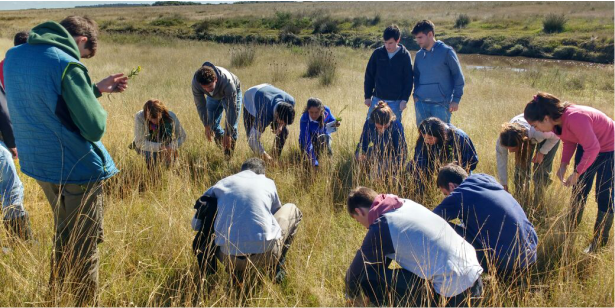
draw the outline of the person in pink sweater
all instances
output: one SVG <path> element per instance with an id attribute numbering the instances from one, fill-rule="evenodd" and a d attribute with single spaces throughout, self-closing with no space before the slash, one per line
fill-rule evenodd
<path id="1" fill-rule="evenodd" d="M 524 113 L 527 122 L 538 130 L 544 132 L 553 131 L 563 141 L 563 147 L 561 163 L 557 175 L 566 187 L 573 187 L 573 200 L 569 220 L 572 232 L 580 222 L 585 205 L 595 177 L 596 179 L 596 199 L 598 206 L 598 213 L 594 228 L 594 237 L 590 245 L 585 251 L 593 253 L 599 248 L 606 245 L 613 222 L 614 181 L 613 176 L 615 140 L 615 124 L 613 120 L 600 111 L 591 107 L 578 105 L 560 101 L 557 97 L 547 93 L 540 92 L 526 105 Z M 565 180 L 567 168 L 576 150 L 574 172 Z"/>

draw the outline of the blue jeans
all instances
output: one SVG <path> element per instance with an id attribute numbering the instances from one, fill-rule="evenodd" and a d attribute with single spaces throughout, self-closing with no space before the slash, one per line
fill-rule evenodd
<path id="1" fill-rule="evenodd" d="M 430 117 L 435 117 L 441 120 L 446 123 L 450 123 L 451 113 L 449 110 L 449 104 L 439 103 L 428 103 L 419 101 L 415 103 L 415 108 L 417 127 L 419 126 L 422 121 Z"/>
<path id="2" fill-rule="evenodd" d="M 5 144 L 0 140 L 0 195 L 2 202 L 2 210 L 4 219 L 9 220 L 21 217 L 27 214 L 23 206 L 24 190 L 22 183 L 19 179 L 12 155 L 8 150 Z"/>
<path id="3" fill-rule="evenodd" d="M 215 134 L 217 138 L 220 138 L 224 135 L 225 131 L 221 126 L 222 112 L 225 111 L 227 115 L 226 129 L 233 128 L 232 138 L 237 141 L 237 130 L 243 98 L 240 87 L 239 89 L 238 87 L 236 101 L 234 105 L 232 105 L 228 102 L 214 99 L 208 96 L 206 97 L 207 103 L 206 107 L 207 109 L 207 115 L 210 127 Z"/>
<path id="4" fill-rule="evenodd" d="M 369 120 L 371 114 L 377 105 L 379 101 L 383 101 L 387 103 L 394 113 L 396 117 L 396 120 L 400 122 L 402 121 L 402 110 L 400 110 L 400 105 L 402 101 L 400 100 L 383 100 L 378 98 L 374 96 L 373 98 L 372 96 L 372 101 L 368 111 L 367 118 Z"/>

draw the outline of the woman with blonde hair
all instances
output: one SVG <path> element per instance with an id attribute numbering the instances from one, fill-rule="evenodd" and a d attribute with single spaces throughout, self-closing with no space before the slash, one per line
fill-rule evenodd
<path id="1" fill-rule="evenodd" d="M 163 160 L 167 166 L 177 157 L 177 150 L 182 145 L 186 138 L 186 134 L 177 117 L 173 112 L 169 111 L 165 105 L 160 100 L 154 99 L 150 99 L 144 104 L 143 109 L 135 114 L 135 119 L 133 148 L 138 153 L 144 156 L 148 167 L 152 167 L 158 164 L 159 160 Z"/>
<path id="2" fill-rule="evenodd" d="M 505 190 L 509 191 L 508 186 L 508 171 L 507 169 L 509 153 L 514 153 L 515 161 L 515 172 L 513 181 L 515 188 L 515 192 L 529 192 L 528 188 L 530 179 L 534 181 L 534 190 L 535 196 L 542 192 L 546 186 L 550 184 L 550 174 L 552 169 L 553 161 L 559 145 L 559 138 L 552 132 L 542 132 L 537 130 L 528 123 L 524 117 L 524 113 L 516 116 L 509 122 L 503 124 L 498 138 L 496 142 L 496 148 L 497 168 L 499 179 Z"/>

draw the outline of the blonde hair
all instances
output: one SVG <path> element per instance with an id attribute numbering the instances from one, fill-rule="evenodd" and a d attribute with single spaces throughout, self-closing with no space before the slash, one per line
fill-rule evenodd
<path id="1" fill-rule="evenodd" d="M 379 101 L 378 104 L 372 112 L 370 116 L 370 120 L 375 123 L 382 125 L 386 125 L 396 120 L 396 117 L 394 113 L 387 103 L 383 101 Z"/>

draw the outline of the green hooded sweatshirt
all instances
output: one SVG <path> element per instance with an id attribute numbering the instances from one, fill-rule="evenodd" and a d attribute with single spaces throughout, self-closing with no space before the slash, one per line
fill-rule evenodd
<path id="1" fill-rule="evenodd" d="M 67 105 L 70 114 L 73 121 L 80 131 L 80 134 L 87 140 L 93 142 L 99 141 L 105 133 L 106 125 L 107 113 L 97 99 L 102 95 L 96 85 L 91 82 L 87 69 L 81 64 L 76 62 L 68 65 L 63 74 L 62 83 L 62 96 Z M 50 21 L 41 24 L 33 28 L 29 35 L 28 44 L 35 45 L 44 44 L 53 46 L 62 50 L 78 60 L 81 59 L 78 47 L 74 39 L 64 27 L 54 21 Z"/>

